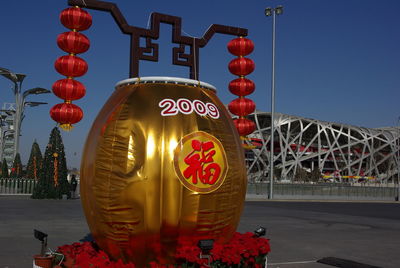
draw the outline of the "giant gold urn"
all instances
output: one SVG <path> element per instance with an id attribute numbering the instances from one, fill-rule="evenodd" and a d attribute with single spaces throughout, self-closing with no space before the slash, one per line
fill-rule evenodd
<path id="1" fill-rule="evenodd" d="M 228 112 L 216 95 L 215 89 L 209 84 L 193 80 L 167 77 L 148 77 L 124 80 L 117 84 L 115 91 L 101 110 L 94 122 L 86 141 L 81 168 L 81 197 L 84 210 L 90 230 L 97 244 L 113 258 L 136 263 L 140 267 L 153 260 L 170 263 L 178 242 L 182 239 L 195 241 L 203 239 L 213 239 L 220 243 L 227 242 L 236 230 L 243 207 L 246 189 L 246 171 L 243 150 L 240 139 Z"/>

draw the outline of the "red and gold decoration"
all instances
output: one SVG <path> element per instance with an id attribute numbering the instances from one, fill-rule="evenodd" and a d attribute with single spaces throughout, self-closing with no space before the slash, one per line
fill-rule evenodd
<path id="1" fill-rule="evenodd" d="M 174 262 L 179 239 L 188 239 L 195 244 L 202 239 L 214 239 L 216 243 L 224 244 L 230 241 L 238 225 L 245 198 L 247 178 L 242 144 L 229 113 L 212 89 L 200 87 L 197 80 L 179 79 L 182 84 L 168 83 L 162 80 L 154 82 L 154 77 L 147 81 L 145 76 L 138 79 L 127 79 L 118 87 L 99 113 L 88 135 L 82 157 L 81 170 L 81 199 L 89 228 L 97 244 L 115 260 L 121 259 L 126 263 L 130 261 L 141 267 L 156 259 L 165 264 Z"/>
<path id="2" fill-rule="evenodd" d="M 58 153 L 54 152 L 56 153 L 53 153 L 54 161 L 54 171 L 53 178 L 55 188 L 57 185 L 58 187 L 59 182 L 58 181 Z"/>
<path id="3" fill-rule="evenodd" d="M 242 140 L 247 140 L 246 136 L 252 133 L 255 129 L 255 123 L 244 116 L 253 113 L 255 109 L 255 103 L 251 100 L 244 97 L 254 92 L 255 86 L 254 82 L 249 79 L 245 78 L 245 76 L 253 72 L 255 67 L 254 62 L 250 59 L 245 57 L 253 51 L 254 45 L 252 41 L 244 37 L 239 37 L 230 41 L 227 47 L 230 53 L 238 57 L 231 61 L 228 66 L 230 72 L 235 75 L 239 76 L 239 78 L 232 80 L 229 84 L 229 89 L 231 93 L 239 97 L 231 102 L 228 106 L 229 111 L 233 114 L 238 116 L 238 119 L 234 119 L 234 124 Z M 250 148 L 250 146 L 243 144 L 244 148 Z"/>
<path id="4" fill-rule="evenodd" d="M 58 97 L 64 100 L 64 103 L 57 104 L 51 108 L 50 113 L 51 118 L 58 123 L 61 128 L 65 130 L 71 130 L 74 124 L 80 121 L 83 117 L 83 112 L 81 108 L 71 102 L 82 98 L 86 92 L 85 86 L 80 82 L 73 79 L 82 76 L 88 71 L 88 66 L 85 60 L 75 55 L 86 52 L 90 46 L 90 41 L 85 35 L 79 32 L 86 30 L 92 25 L 92 18 L 88 12 L 79 7 L 71 7 L 62 11 L 60 15 L 60 20 L 63 25 L 72 31 L 61 33 L 57 38 L 57 43 L 58 47 L 69 54 L 59 57 L 55 62 L 55 68 L 57 72 L 67 77 L 57 81 L 53 84 L 52 91 Z"/>
<path id="5" fill-rule="evenodd" d="M 200 193 L 209 193 L 218 189 L 224 181 L 227 173 L 228 167 L 225 150 L 219 140 L 206 132 L 201 131 L 199 132 L 194 132 L 183 137 L 176 147 L 174 157 L 174 166 L 176 174 L 183 185 L 189 190 Z"/>
<path id="6" fill-rule="evenodd" d="M 65 10 L 59 15 L 62 24 L 73 31 L 59 35 L 57 45 L 68 54 L 57 58 L 55 69 L 67 78 L 54 82 L 53 93 L 65 102 L 55 105 L 50 112 L 51 116 L 63 129 L 69 129 L 83 117 L 83 111 L 72 102 L 85 96 L 85 87 L 73 78 L 83 76 L 88 71 L 86 62 L 76 55 L 87 51 L 90 41 L 80 32 L 89 28 L 91 24 L 91 16 L 79 6 L 110 12 L 123 33 L 131 36 L 130 79 L 122 81 L 98 114 L 88 135 L 82 157 L 80 173 L 80 185 L 81 199 L 87 222 L 96 245 L 102 251 L 98 251 L 88 245 L 67 247 L 66 255 L 76 250 L 78 255 L 75 259 L 66 256 L 66 261 L 71 258 L 73 267 L 80 262 L 100 267 L 135 267 L 198 266 L 204 264 L 197 246 L 198 240 L 211 239 L 215 241 L 213 255 L 216 267 L 228 267 L 242 263 L 249 267 L 261 267 L 256 258 L 263 260 L 269 249 L 268 242 L 260 242 L 252 234 L 243 239 L 235 232 L 239 222 L 245 199 L 247 180 L 242 138 L 254 131 L 254 123 L 244 117 L 254 111 L 255 103 L 245 97 L 254 91 L 254 82 L 244 77 L 254 71 L 253 60 L 244 57 L 252 52 L 254 44 L 243 36 L 247 35 L 247 29 L 213 24 L 202 37 L 188 38 L 180 32 L 181 18 L 155 12 L 151 16 L 151 27 L 145 29 L 129 25 L 121 12 L 115 4 L 105 1 L 88 1 L 68 0 L 69 5 L 79 5 Z M 238 77 L 229 84 L 230 91 L 240 97 L 229 105 L 229 110 L 240 118 L 233 122 L 228 111 L 216 95 L 213 86 L 199 81 L 199 49 L 205 46 L 215 33 L 240 36 L 229 43 L 228 50 L 238 57 L 230 62 L 229 70 Z M 172 41 L 180 46 L 173 49 L 173 64 L 190 67 L 190 79 L 163 77 L 139 77 L 139 60 L 158 61 L 159 50 L 156 40 L 160 30 L 160 22 L 173 25 Z M 235 250 L 229 251 L 228 243 L 235 246 Z M 146 38 L 146 45 L 140 44 Z"/>
<path id="7" fill-rule="evenodd" d="M 33 171 L 34 179 L 36 180 L 38 179 L 37 172 L 37 165 L 36 156 L 34 156 L 33 159 Z"/>

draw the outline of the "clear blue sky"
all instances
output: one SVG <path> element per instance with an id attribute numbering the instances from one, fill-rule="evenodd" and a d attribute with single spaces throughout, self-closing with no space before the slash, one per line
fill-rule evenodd
<path id="1" fill-rule="evenodd" d="M 276 79 L 276 112 L 372 128 L 396 125 L 400 112 L 398 103 L 400 98 L 400 0 L 338 0 L 334 1 L 306 0 L 261 1 L 215 0 L 190 1 L 176 0 L 163 1 L 159 0 L 147 1 L 115 0 L 130 25 L 146 27 L 151 12 L 159 12 L 182 17 L 184 32 L 192 36 L 201 36 L 212 23 L 242 27 L 249 29 L 249 38 L 255 42 L 255 50 L 249 57 L 256 62 L 256 70 L 248 77 L 256 83 L 256 91 L 249 97 L 255 100 L 258 110 L 270 111 L 271 47 L 272 19 L 264 16 L 264 8 L 269 6 L 284 5 L 284 14 L 277 18 Z M 50 89 L 55 80 L 63 78 L 53 67 L 54 61 L 65 53 L 58 48 L 56 42 L 57 35 L 68 30 L 59 23 L 59 14 L 67 5 L 67 0 L 15 1 L 3 1 L 0 10 L 1 40 L 0 45 L 0 66 L 27 75 L 22 90 L 39 86 Z M 89 72 L 79 80 L 87 86 L 87 95 L 81 100 L 74 102 L 84 110 L 85 116 L 72 132 L 62 132 L 69 167 L 79 167 L 82 148 L 89 129 L 99 110 L 113 91 L 115 83 L 127 78 L 129 66 L 129 36 L 122 34 L 110 15 L 105 12 L 88 10 L 93 17 L 93 26 L 85 32 L 91 42 L 91 49 L 80 56 L 89 63 Z M 200 53 L 200 79 L 217 87 L 219 97 L 225 104 L 236 98 L 227 90 L 227 84 L 235 77 L 228 72 L 227 65 L 233 57 L 227 52 L 226 45 L 232 37 L 217 34 Z M 55 125 L 49 116 L 49 108 L 62 101 L 52 94 L 28 97 L 32 101 L 44 101 L 50 104 L 26 109 L 26 117 L 23 122 L 20 149 L 23 165 L 27 162 L 32 143 L 36 139 L 43 153 L 51 130 Z M 188 68 L 171 65 L 171 26 L 163 24 L 161 28 L 160 47 L 160 63 L 142 62 L 140 76 L 167 76 L 188 77 Z M 13 101 L 10 81 L 0 77 L 0 104 Z"/>

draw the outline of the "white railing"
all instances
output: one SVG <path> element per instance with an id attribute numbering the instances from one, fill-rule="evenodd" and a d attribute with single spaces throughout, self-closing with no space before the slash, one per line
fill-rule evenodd
<path id="1" fill-rule="evenodd" d="M 0 181 L 0 195 L 31 195 L 33 192 L 34 187 L 36 183 L 37 182 L 33 179 L 15 178 L 1 178 Z"/>

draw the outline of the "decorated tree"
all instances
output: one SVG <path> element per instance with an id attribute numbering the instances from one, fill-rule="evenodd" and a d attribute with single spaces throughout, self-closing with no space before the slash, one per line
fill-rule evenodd
<path id="1" fill-rule="evenodd" d="M 1 174 L 2 178 L 8 178 L 9 176 L 8 170 L 8 166 L 6 161 L 7 160 L 3 159 L 2 166 L 1 170 L 2 170 Z"/>
<path id="2" fill-rule="evenodd" d="M 37 199 L 45 199 L 49 198 L 58 199 L 62 198 L 62 195 L 66 195 L 70 198 L 70 186 L 67 180 L 67 167 L 64 150 L 64 147 L 60 133 L 57 127 L 54 127 L 50 135 L 50 138 L 45 151 L 43 165 L 43 170 L 40 175 L 38 182 L 35 187 L 32 198 Z"/>
<path id="3" fill-rule="evenodd" d="M 32 146 L 30 156 L 27 167 L 27 178 L 32 179 L 38 180 L 43 167 L 43 159 L 41 151 L 37 142 L 35 140 Z"/>
<path id="4" fill-rule="evenodd" d="M 10 177 L 15 178 L 21 178 L 23 175 L 22 165 L 20 155 L 21 154 L 17 153 L 14 160 L 10 175 Z"/>

